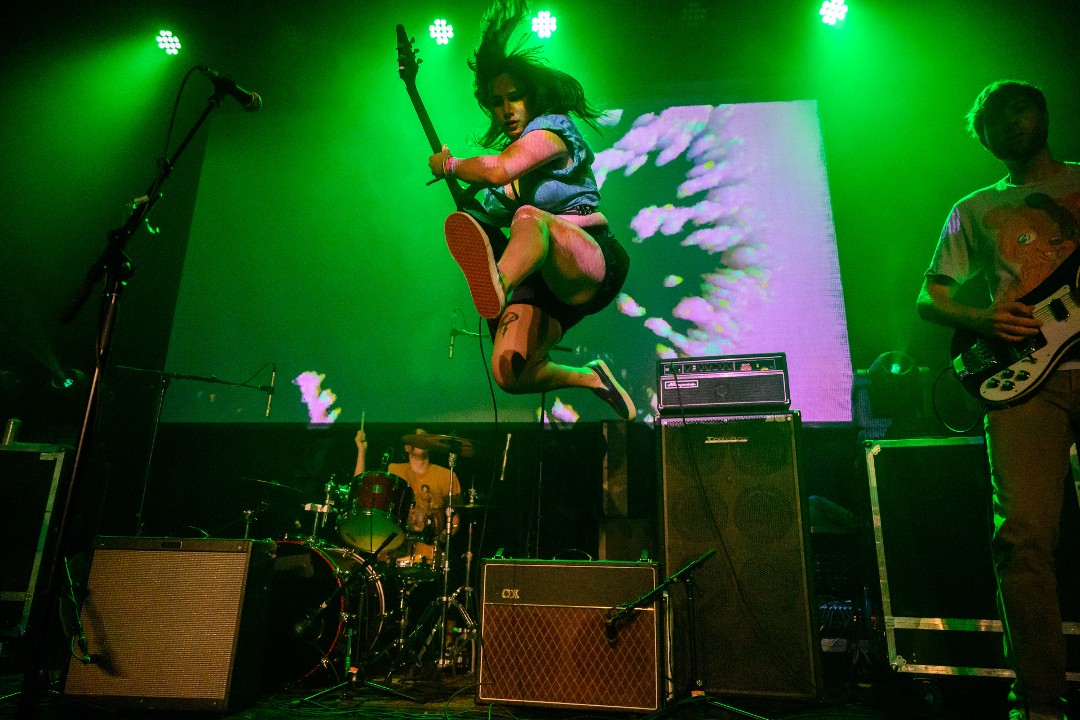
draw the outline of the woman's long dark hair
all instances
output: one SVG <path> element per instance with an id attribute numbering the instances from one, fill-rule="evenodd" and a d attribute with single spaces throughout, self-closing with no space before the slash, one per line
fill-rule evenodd
<path id="1" fill-rule="evenodd" d="M 503 126 L 496 121 L 490 100 L 492 85 L 496 77 L 505 73 L 513 79 L 518 90 L 526 98 L 530 112 L 534 115 L 551 113 L 575 115 L 597 130 L 595 119 L 604 114 L 588 102 L 580 82 L 570 75 L 553 68 L 542 58 L 538 47 L 524 48 L 527 36 L 520 37 L 513 49 L 509 49 L 511 37 L 529 12 L 526 0 L 495 0 L 484 15 L 484 29 L 479 47 L 475 51 L 468 64 L 474 75 L 474 95 L 479 105 L 489 117 L 489 127 L 478 142 L 488 148 L 505 146 L 509 141 Z"/>

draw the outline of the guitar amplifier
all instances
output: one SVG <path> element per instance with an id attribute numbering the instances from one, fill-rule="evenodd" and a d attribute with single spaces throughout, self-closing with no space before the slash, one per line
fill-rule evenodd
<path id="1" fill-rule="evenodd" d="M 275 543 L 269 540 L 99 537 L 95 543 L 80 615 L 86 638 L 86 662 L 74 656 L 69 660 L 63 694 L 105 708 L 179 712 L 235 712 L 257 700 L 269 605 Z"/>
<path id="2" fill-rule="evenodd" d="M 657 367 L 657 381 L 658 411 L 663 415 L 675 415 L 698 412 L 714 413 L 723 408 L 737 408 L 741 411 L 759 407 L 763 411 L 786 410 L 790 404 L 790 392 L 785 353 L 732 356 L 721 356 L 659 360 Z"/>
<path id="3" fill-rule="evenodd" d="M 481 642 L 476 702 L 648 713 L 658 709 L 660 702 L 661 623 L 655 598 L 630 612 L 625 621 L 612 628 L 607 624 L 614 607 L 632 604 L 653 589 L 657 582 L 657 563 L 638 562 L 509 560 L 484 560 L 481 571 Z"/>

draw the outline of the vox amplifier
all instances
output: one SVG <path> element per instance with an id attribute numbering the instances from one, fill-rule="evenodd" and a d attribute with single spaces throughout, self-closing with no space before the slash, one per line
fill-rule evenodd
<path id="1" fill-rule="evenodd" d="M 656 587 L 658 564 L 640 562 L 507 560 L 485 560 L 481 570 L 481 643 L 476 702 L 618 711 L 623 714 L 657 711 L 660 701 L 661 634 L 656 601 L 649 602 L 632 611 L 626 622 L 611 628 L 607 622 L 614 607 L 632 604 Z"/>
<path id="2" fill-rule="evenodd" d="M 790 393 L 785 353 L 732 356 L 721 356 L 659 360 L 657 366 L 658 394 L 658 408 L 661 415 L 675 415 L 699 412 L 714 413 L 721 408 L 736 408 L 742 411 L 758 407 L 764 411 L 786 410 L 790 404 Z"/>

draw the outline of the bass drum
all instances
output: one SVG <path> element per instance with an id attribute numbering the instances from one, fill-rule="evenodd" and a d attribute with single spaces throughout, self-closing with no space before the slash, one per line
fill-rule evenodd
<path id="1" fill-rule="evenodd" d="M 373 568 L 363 566 L 363 559 L 351 549 L 315 546 L 306 541 L 284 540 L 277 543 L 269 610 L 263 677 L 268 688 L 275 689 L 313 679 L 339 681 L 344 679 L 347 668 L 342 667 L 347 637 L 347 627 L 343 617 L 353 618 L 355 633 L 354 655 L 371 650 L 380 635 L 386 615 L 386 603 L 382 585 Z"/>

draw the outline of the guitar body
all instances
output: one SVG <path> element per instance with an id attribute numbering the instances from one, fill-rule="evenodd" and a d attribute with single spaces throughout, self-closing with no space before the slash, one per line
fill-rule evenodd
<path id="1" fill-rule="evenodd" d="M 1080 277 L 1080 250 L 1075 250 L 1039 286 L 1018 300 L 1034 307 L 1033 316 L 1043 322 L 1039 333 L 1022 342 L 1012 343 L 996 338 L 983 336 L 966 329 L 957 329 L 952 338 L 953 371 L 965 389 L 991 407 L 1003 407 L 1023 401 L 1042 384 L 1070 349 L 1080 341 L 1080 306 L 1077 301 L 1078 281 Z"/>

